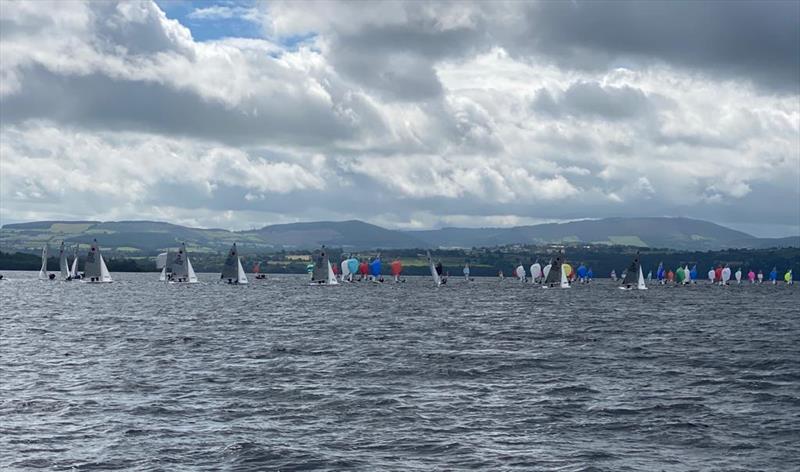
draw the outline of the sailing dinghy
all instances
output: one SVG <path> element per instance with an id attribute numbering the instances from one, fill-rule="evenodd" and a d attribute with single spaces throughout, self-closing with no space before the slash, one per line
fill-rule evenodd
<path id="1" fill-rule="evenodd" d="M 522 263 L 519 263 L 515 270 L 515 274 L 520 282 L 525 282 L 526 277 L 526 273 Z"/>
<path id="2" fill-rule="evenodd" d="M 391 272 L 394 278 L 395 283 L 397 283 L 401 282 L 400 276 L 402 272 L 402 264 L 400 260 L 396 259 L 392 261 L 391 266 Z"/>
<path id="3" fill-rule="evenodd" d="M 110 283 L 113 281 L 107 268 L 101 253 L 96 239 L 94 239 L 88 252 L 85 264 L 84 277 L 84 281 L 92 283 Z"/>
<path id="4" fill-rule="evenodd" d="M 533 264 L 532 264 L 530 268 L 531 278 L 532 283 L 540 283 L 543 276 L 541 265 L 537 261 Z"/>
<path id="5" fill-rule="evenodd" d="M 436 268 L 434 264 L 429 251 L 426 252 L 430 270 L 433 279 L 437 287 L 442 286 L 442 281 Z"/>
<path id="6" fill-rule="evenodd" d="M 236 244 L 234 243 L 229 251 L 225 261 L 221 275 L 221 279 L 227 279 L 228 284 L 247 284 L 248 282 L 246 275 L 243 268 Z"/>
<path id="7" fill-rule="evenodd" d="M 41 266 L 38 278 L 41 280 L 51 280 L 50 274 L 47 271 L 47 267 L 48 247 L 46 243 L 42 248 L 41 261 Z"/>
<path id="8" fill-rule="evenodd" d="M 720 285 L 728 285 L 728 283 L 731 277 L 731 270 L 727 265 L 721 272 L 721 276 Z"/>
<path id="9" fill-rule="evenodd" d="M 164 281 L 171 283 L 197 283 L 198 280 L 194 271 L 184 243 L 183 242 L 177 252 L 168 251 L 166 257 L 165 266 L 163 271 Z"/>
<path id="10" fill-rule="evenodd" d="M 73 281 L 81 278 L 78 272 L 78 260 L 79 258 L 78 253 L 79 245 L 76 245 L 74 249 L 73 256 L 73 261 L 70 270 L 70 277 Z"/>
<path id="11" fill-rule="evenodd" d="M 322 249 L 315 255 L 310 285 L 338 285 L 338 280 L 337 280 L 330 263 L 329 257 L 323 245 Z"/>
<path id="12" fill-rule="evenodd" d="M 623 290 L 632 290 L 635 282 L 637 290 L 647 290 L 643 273 L 640 261 L 640 255 L 638 251 L 635 257 L 628 269 L 620 287 L 619 288 Z"/>
<path id="13" fill-rule="evenodd" d="M 66 253 L 65 245 L 63 241 L 62 242 L 59 251 L 59 264 L 60 274 L 63 280 L 68 281 L 72 280 L 72 279 Z"/>
<path id="14" fill-rule="evenodd" d="M 543 288 L 551 288 L 559 285 L 562 288 L 569 288 L 569 284 L 563 264 L 562 255 L 558 255 L 554 261 L 549 266 L 549 271 L 545 266 L 546 273 Z"/>

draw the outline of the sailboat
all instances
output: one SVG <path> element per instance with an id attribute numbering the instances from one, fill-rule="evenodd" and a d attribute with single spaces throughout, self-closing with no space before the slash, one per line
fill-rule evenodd
<path id="1" fill-rule="evenodd" d="M 346 280 L 353 283 L 355 275 L 359 272 L 359 261 L 355 258 L 351 257 L 341 262 L 342 276 L 342 281 Z"/>
<path id="2" fill-rule="evenodd" d="M 242 265 L 240 256 L 238 254 L 238 250 L 234 242 L 226 258 L 221 275 L 221 279 L 227 279 L 229 284 L 247 284 L 248 282 L 247 278 Z"/>
<path id="3" fill-rule="evenodd" d="M 426 252 L 430 270 L 434 281 L 437 287 L 442 286 L 442 281 L 437 269 L 434 264 L 429 251 Z"/>
<path id="4" fill-rule="evenodd" d="M 70 277 L 73 281 L 81 278 L 78 272 L 78 263 L 79 255 L 78 257 L 79 244 L 74 247 L 73 259 L 70 271 Z"/>
<path id="5" fill-rule="evenodd" d="M 577 272 L 577 276 L 580 283 L 586 283 L 587 281 L 587 276 L 588 270 L 586 266 L 582 263 L 578 266 Z"/>
<path id="6" fill-rule="evenodd" d="M 330 263 L 329 257 L 323 245 L 321 249 L 314 257 L 314 261 L 312 270 L 311 285 L 338 285 L 338 280 L 337 280 Z"/>
<path id="7" fill-rule="evenodd" d="M 690 284 L 692 280 L 691 273 L 690 269 L 688 267 L 688 263 L 684 268 L 684 279 L 683 283 L 686 284 Z"/>
<path id="8" fill-rule="evenodd" d="M 51 280 L 50 274 L 47 271 L 47 267 L 48 247 L 46 243 L 42 248 L 41 261 L 41 266 L 39 274 L 39 280 Z"/>
<path id="9" fill-rule="evenodd" d="M 543 285 L 545 281 L 549 276 L 549 273 L 552 267 L 552 259 L 549 264 L 545 265 L 543 269 L 542 270 L 542 276 L 540 281 Z"/>
<path id="10" fill-rule="evenodd" d="M 91 283 L 109 283 L 113 281 L 107 268 L 101 253 L 96 239 L 94 239 L 88 252 L 85 264 L 84 279 L 85 280 Z"/>
<path id="11" fill-rule="evenodd" d="M 568 278 L 568 270 L 571 274 L 571 269 L 568 269 L 569 266 L 566 264 L 562 264 L 561 269 L 560 288 L 565 289 L 566 289 L 570 288 L 570 284 Z"/>
<path id="12" fill-rule="evenodd" d="M 63 280 L 67 281 L 71 280 L 71 276 L 68 262 L 64 242 L 62 241 L 59 251 L 59 264 L 60 274 Z"/>
<path id="13" fill-rule="evenodd" d="M 558 285 L 564 288 L 568 288 L 569 284 L 567 279 L 567 275 L 562 266 L 563 263 L 561 255 L 558 255 L 555 260 L 551 262 L 544 281 L 543 288 L 550 288 Z"/>
<path id="14" fill-rule="evenodd" d="M 393 276 L 396 283 L 401 282 L 400 275 L 402 272 L 402 264 L 400 260 L 396 259 L 392 261 L 391 266 L 391 272 Z"/>
<path id="15" fill-rule="evenodd" d="M 465 279 L 468 283 L 470 280 L 470 268 L 468 263 L 465 263 L 465 265 L 463 269 L 463 274 L 465 278 Z"/>
<path id="16" fill-rule="evenodd" d="M 370 263 L 370 270 L 371 280 L 377 283 L 382 281 L 381 271 L 382 269 L 382 263 L 379 255 L 377 255 L 375 259 Z"/>
<path id="17" fill-rule="evenodd" d="M 537 261 L 533 264 L 532 264 L 530 268 L 531 278 L 532 283 L 540 283 L 543 276 L 541 265 Z"/>
<path id="18" fill-rule="evenodd" d="M 793 285 L 793 278 L 792 269 L 790 269 L 785 273 L 784 278 L 785 283 L 789 285 Z"/>
<path id="19" fill-rule="evenodd" d="M 738 284 L 736 285 L 741 284 L 742 277 L 742 273 L 741 268 L 737 268 L 737 270 L 734 275 L 737 283 Z"/>
<path id="20" fill-rule="evenodd" d="M 727 265 L 721 272 L 721 278 L 720 285 L 728 285 L 728 283 L 731 277 L 731 270 Z"/>
<path id="21" fill-rule="evenodd" d="M 640 255 L 638 251 L 631 264 L 627 270 L 621 286 L 618 288 L 625 290 L 631 290 L 633 285 L 635 282 L 637 286 L 636 288 L 640 290 L 645 290 L 647 289 L 640 261 Z"/>
<path id="22" fill-rule="evenodd" d="M 524 282 L 525 282 L 526 276 L 526 272 L 521 262 L 515 269 L 515 273 L 519 281 Z"/>
<path id="23" fill-rule="evenodd" d="M 173 283 L 197 283 L 198 280 L 194 271 L 184 243 L 183 242 L 177 252 L 168 251 L 166 254 L 165 266 L 163 272 L 163 280 Z"/>

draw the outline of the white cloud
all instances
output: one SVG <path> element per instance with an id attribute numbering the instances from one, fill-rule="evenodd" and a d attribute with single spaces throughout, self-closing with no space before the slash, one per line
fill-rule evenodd
<path id="1" fill-rule="evenodd" d="M 208 4 L 192 12 L 189 18 L 200 23 L 243 19 L 264 25 L 264 39 L 228 38 L 197 43 L 187 27 L 169 18 L 153 2 L 90 2 L 12 2 L 0 9 L 2 52 L 0 67 L 0 163 L 2 178 L 0 216 L 20 220 L 45 215 L 76 218 L 106 216 L 177 219 L 239 228 L 233 218 L 264 223 L 309 218 L 358 218 L 415 227 L 471 221 L 498 224 L 620 215 L 677 214 L 745 224 L 793 222 L 800 207 L 800 138 L 798 93 L 774 93 L 737 73 L 724 77 L 657 54 L 652 61 L 629 61 L 625 66 L 566 66 L 564 60 L 580 60 L 571 53 L 522 48 L 515 33 L 527 32 L 525 19 L 537 12 L 520 3 L 471 4 L 283 2 L 247 7 Z M 283 38 L 313 35 L 313 39 L 286 48 Z M 777 206 L 759 192 L 783 196 Z"/>

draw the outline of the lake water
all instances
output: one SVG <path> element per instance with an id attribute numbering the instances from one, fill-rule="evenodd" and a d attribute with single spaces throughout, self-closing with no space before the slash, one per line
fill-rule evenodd
<path id="1" fill-rule="evenodd" d="M 796 470 L 800 460 L 800 286 L 655 286 L 647 291 L 620 291 L 607 280 L 566 290 L 545 290 L 510 280 L 480 279 L 471 284 L 455 279 L 437 290 L 428 279 L 410 277 L 405 284 L 350 284 L 334 287 L 307 287 L 303 276 L 275 276 L 243 286 L 220 285 L 213 274 L 200 274 L 201 285 L 169 285 L 157 282 L 158 274 L 116 274 L 112 285 L 36 281 L 36 274 L 7 272 L 0 286 L 0 469 L 262 470 L 266 469 L 431 470 Z"/>

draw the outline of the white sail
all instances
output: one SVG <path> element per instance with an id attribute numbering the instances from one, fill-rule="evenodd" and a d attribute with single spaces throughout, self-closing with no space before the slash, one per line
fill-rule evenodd
<path id="1" fill-rule="evenodd" d="M 168 252 L 164 252 L 157 255 L 156 260 L 156 267 L 157 269 L 161 269 L 166 267 L 167 258 Z"/>
<path id="2" fill-rule="evenodd" d="M 640 290 L 647 290 L 646 284 L 645 283 L 645 279 L 640 265 L 639 267 L 638 282 L 637 288 Z"/>
<path id="3" fill-rule="evenodd" d="M 62 278 L 66 280 L 70 278 L 69 265 L 67 259 L 64 242 L 62 241 L 59 252 L 59 264 L 60 274 Z"/>
<path id="4" fill-rule="evenodd" d="M 427 257 L 429 262 L 429 266 L 433 279 L 437 286 L 437 287 L 441 285 L 441 280 L 430 255 L 430 251 L 427 251 Z"/>
<path id="5" fill-rule="evenodd" d="M 188 275 L 188 283 L 197 283 L 198 280 L 194 271 L 190 260 L 188 256 L 188 254 L 186 254 L 187 269 Z"/>
<path id="6" fill-rule="evenodd" d="M 73 261 L 71 266 L 70 275 L 73 279 L 77 279 L 78 275 L 78 247 L 76 246 L 74 250 L 74 254 Z"/>
<path id="7" fill-rule="evenodd" d="M 470 269 L 468 264 L 466 265 L 465 265 L 463 269 L 463 273 L 465 277 L 465 278 L 468 282 L 470 278 Z"/>
<path id="8" fill-rule="evenodd" d="M 531 277 L 531 281 L 535 283 L 539 281 L 539 280 L 542 276 L 542 271 L 541 266 L 538 262 L 531 265 L 530 269 Z"/>
<path id="9" fill-rule="evenodd" d="M 547 264 L 543 269 L 542 274 L 542 281 L 548 277 L 550 271 L 552 266 L 551 264 Z"/>
<path id="10" fill-rule="evenodd" d="M 41 268 L 39 274 L 39 280 L 48 280 L 49 276 L 47 269 L 47 262 L 48 248 L 45 244 L 42 249 L 41 262 Z"/>
<path id="11" fill-rule="evenodd" d="M 735 273 L 735 278 L 737 282 L 737 284 L 741 284 L 742 274 L 741 269 L 737 269 L 737 270 Z"/>
<path id="12" fill-rule="evenodd" d="M 327 262 L 328 269 L 327 284 L 330 285 L 338 285 L 339 283 L 331 265 L 330 261 Z"/>
<path id="13" fill-rule="evenodd" d="M 98 253 L 100 260 L 100 277 L 99 282 L 107 283 L 111 283 L 113 281 L 108 270 L 103 258 L 101 254 Z"/>
<path id="14" fill-rule="evenodd" d="M 245 272 L 241 263 L 241 259 L 237 257 L 238 271 L 238 275 L 237 280 L 239 284 L 247 284 L 248 282 Z"/>
<path id="15" fill-rule="evenodd" d="M 729 281 L 731 276 L 731 272 L 730 268 L 726 266 L 722 271 L 722 283 L 723 285 L 727 285 L 728 281 Z"/>
<path id="16" fill-rule="evenodd" d="M 525 280 L 525 275 L 526 277 L 524 266 L 520 265 L 516 268 L 515 272 L 516 276 L 517 276 L 518 280 L 523 281 Z"/>
<path id="17" fill-rule="evenodd" d="M 341 277 L 342 281 L 344 281 L 351 275 L 348 262 L 349 262 L 349 259 L 346 259 L 341 262 L 340 266 L 341 270 Z"/>
<path id="18" fill-rule="evenodd" d="M 159 278 L 159 281 L 166 281 L 166 267 L 163 267 Z"/>
<path id="19" fill-rule="evenodd" d="M 683 284 L 690 284 L 691 282 L 691 272 L 687 264 L 684 268 L 684 272 L 685 276 L 683 282 Z"/>
<path id="20" fill-rule="evenodd" d="M 566 272 L 566 269 L 563 264 L 559 267 L 561 268 L 561 273 L 560 288 L 570 288 Z"/>

